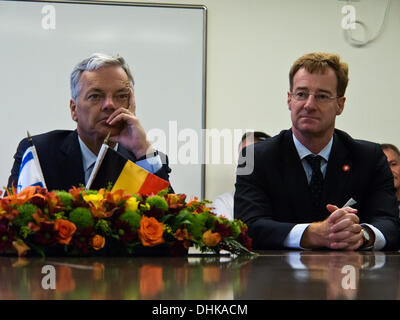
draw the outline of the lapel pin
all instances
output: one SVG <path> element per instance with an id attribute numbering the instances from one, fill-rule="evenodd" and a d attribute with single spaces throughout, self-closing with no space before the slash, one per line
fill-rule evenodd
<path id="1" fill-rule="evenodd" d="M 350 166 L 346 164 L 347 165 L 343 165 L 342 169 L 344 172 L 348 172 L 350 170 Z"/>

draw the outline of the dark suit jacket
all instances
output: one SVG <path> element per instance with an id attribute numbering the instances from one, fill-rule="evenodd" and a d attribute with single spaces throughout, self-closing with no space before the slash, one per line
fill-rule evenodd
<path id="1" fill-rule="evenodd" d="M 325 204 L 334 204 L 341 208 L 351 197 L 357 201 L 358 215 L 361 223 L 368 223 L 379 229 L 385 237 L 386 243 L 385 250 L 397 249 L 400 235 L 398 212 L 392 175 L 385 156 L 378 144 L 370 142 L 353 139 L 343 131 L 335 130 L 332 149 L 328 163 L 323 189 L 323 205 L 318 212 L 312 209 L 311 197 L 305 172 L 294 144 L 291 130 L 284 130 L 279 134 L 267 140 L 254 145 L 254 171 L 248 175 L 237 175 L 234 208 L 234 217 L 244 221 L 249 227 L 249 234 L 253 239 L 253 248 L 258 249 L 274 249 L 283 248 L 284 241 L 291 229 L 298 223 L 307 223 L 324 220 L 329 214 Z M 350 166 L 348 171 L 343 169 L 344 164 Z"/>
<path id="2" fill-rule="evenodd" d="M 68 190 L 73 186 L 77 187 L 81 184 L 85 185 L 84 170 L 83 168 L 82 157 L 77 131 L 63 130 L 57 130 L 34 136 L 32 138 L 37 151 L 46 184 L 48 190 Z M 25 151 L 30 145 L 26 137 L 20 143 L 14 156 L 15 161 L 12 168 L 7 187 L 16 186 L 22 157 Z M 155 174 L 163 179 L 169 180 L 169 173 L 171 170 L 168 165 L 168 160 L 165 155 L 160 154 L 164 166 Z M 137 161 L 136 157 L 129 151 L 125 148 L 119 145 L 118 150 L 124 157 L 134 162 Z"/>

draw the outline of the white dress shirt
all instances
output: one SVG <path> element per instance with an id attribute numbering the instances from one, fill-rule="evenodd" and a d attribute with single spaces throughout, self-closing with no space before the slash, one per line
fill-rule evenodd
<path id="1" fill-rule="evenodd" d="M 229 220 L 234 220 L 233 214 L 234 206 L 234 194 L 230 192 L 225 193 L 220 195 L 212 202 L 211 207 L 216 208 L 212 211 L 218 216 L 222 215 L 225 217 Z"/>

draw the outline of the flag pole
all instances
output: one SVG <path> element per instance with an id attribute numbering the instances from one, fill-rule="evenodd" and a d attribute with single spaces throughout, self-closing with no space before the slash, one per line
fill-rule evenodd
<path id="1" fill-rule="evenodd" d="M 90 189 L 90 188 L 103 160 L 109 146 L 108 143 L 111 132 L 110 130 L 109 132 L 104 140 L 100 150 L 97 156 L 95 164 L 93 169 L 91 173 L 87 183 L 85 187 L 86 189 Z"/>
<path id="2" fill-rule="evenodd" d="M 33 142 L 32 137 L 29 132 L 28 130 L 27 132 L 27 138 L 31 145 L 33 145 Z"/>
<path id="3" fill-rule="evenodd" d="M 105 144 L 109 146 L 109 140 L 111 132 L 111 130 L 110 130 L 107 135 L 105 139 L 104 140 L 103 144 Z"/>

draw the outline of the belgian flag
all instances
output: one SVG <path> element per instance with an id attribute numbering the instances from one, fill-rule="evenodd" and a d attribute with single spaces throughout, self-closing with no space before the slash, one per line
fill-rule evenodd
<path id="1" fill-rule="evenodd" d="M 107 187 L 111 183 L 113 187 L 111 191 L 122 189 L 131 194 L 139 193 L 146 194 L 156 193 L 169 187 L 169 182 L 149 172 L 123 156 L 106 144 L 103 144 L 99 153 L 93 170 L 86 186 L 87 189 L 98 189 Z"/>

